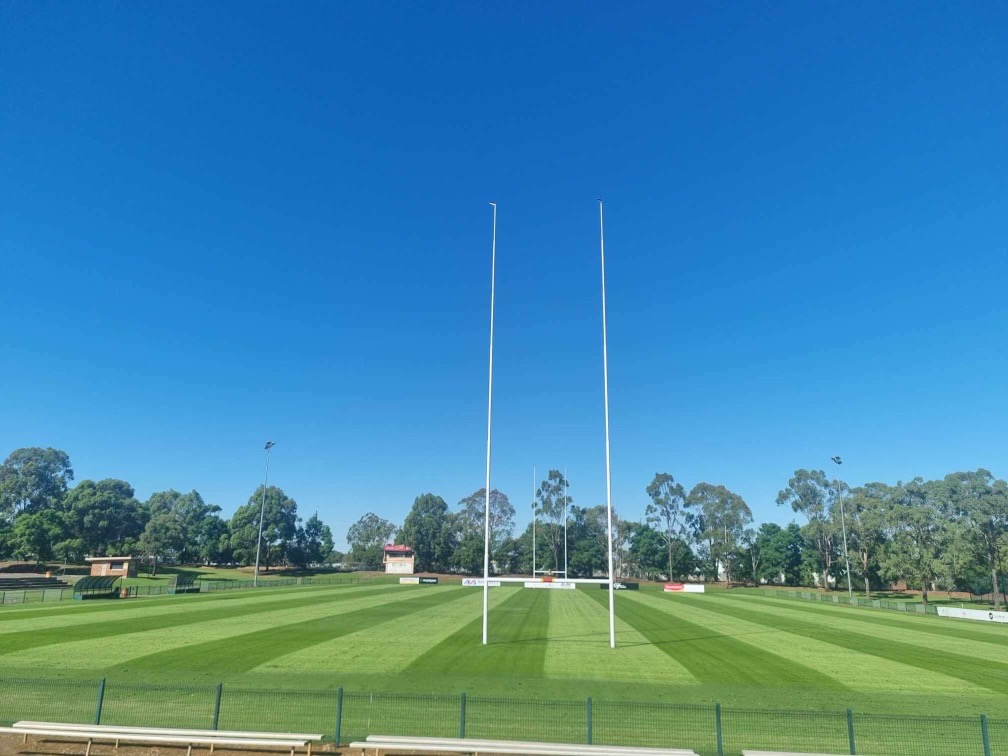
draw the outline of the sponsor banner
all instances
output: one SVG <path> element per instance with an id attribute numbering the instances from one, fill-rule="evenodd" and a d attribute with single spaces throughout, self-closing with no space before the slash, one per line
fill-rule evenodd
<path id="1" fill-rule="evenodd" d="M 664 586 L 664 592 L 705 593 L 705 588 L 704 584 L 676 583 L 666 583 Z"/>
<path id="2" fill-rule="evenodd" d="M 981 610 L 958 608 L 939 606 L 937 610 L 939 616 L 951 617 L 991 622 L 1008 623 L 1008 612 L 1003 611 Z"/>
<path id="3" fill-rule="evenodd" d="M 463 586 L 476 587 L 483 587 L 484 583 L 484 578 L 463 578 L 462 583 Z M 499 587 L 502 585 L 500 580 L 491 579 L 486 582 L 489 587 Z"/>
<path id="4" fill-rule="evenodd" d="M 399 584 L 420 584 L 420 578 L 418 577 L 399 577 Z"/>
<path id="5" fill-rule="evenodd" d="M 524 588 L 541 589 L 556 589 L 567 590 L 576 588 L 576 583 L 569 581 L 557 581 L 555 580 L 550 582 L 528 581 L 524 582 Z"/>
<path id="6" fill-rule="evenodd" d="M 439 580 L 437 577 L 419 577 L 418 580 L 420 584 L 438 584 Z"/>
<path id="7" fill-rule="evenodd" d="M 630 581 L 616 581 L 613 585 L 613 590 L 639 590 L 639 583 Z M 600 583 L 599 587 L 604 590 L 608 590 L 608 583 Z"/>
<path id="8" fill-rule="evenodd" d="M 395 559 L 389 559 L 386 563 L 386 574 L 412 574 L 414 570 L 413 567 L 413 560 Z"/>

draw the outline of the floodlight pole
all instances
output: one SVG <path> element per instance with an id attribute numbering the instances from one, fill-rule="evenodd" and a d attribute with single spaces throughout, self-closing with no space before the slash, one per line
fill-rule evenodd
<path id="1" fill-rule="evenodd" d="M 605 272 L 603 202 L 599 198 L 601 275 L 603 355 L 605 435 L 606 477 L 607 516 L 608 526 L 608 565 L 609 587 L 609 617 L 610 647 L 615 649 L 614 582 L 612 520 L 610 449 L 608 380 L 607 353 L 607 330 Z"/>
<path id="2" fill-rule="evenodd" d="M 492 405 L 493 360 L 494 313 L 495 295 L 495 263 L 496 241 L 496 223 L 497 207 L 496 203 L 490 202 L 493 209 L 493 225 L 491 271 L 490 322 L 489 352 L 488 407 L 487 430 L 485 524 L 484 530 L 483 599 L 482 638 L 483 645 L 488 644 L 488 603 L 489 581 L 490 516 L 491 474 L 491 427 Z"/>
<path id="3" fill-rule="evenodd" d="M 841 518 L 845 561 L 849 600 L 853 605 L 853 597 L 850 572 L 850 568 L 848 551 L 845 522 L 845 515 L 843 501 L 843 490 L 838 469 L 837 490 L 841 512 Z M 839 456 L 833 456 L 832 461 L 838 465 L 842 465 L 842 458 Z"/>
<path id="4" fill-rule="evenodd" d="M 255 568 L 254 575 L 254 587 L 257 587 L 258 583 L 260 555 L 262 537 L 266 491 L 268 484 L 268 478 L 270 451 L 275 444 L 272 440 L 265 443 L 266 458 L 265 469 L 265 475 L 263 491 L 261 502 L 261 509 L 259 521 Z"/>

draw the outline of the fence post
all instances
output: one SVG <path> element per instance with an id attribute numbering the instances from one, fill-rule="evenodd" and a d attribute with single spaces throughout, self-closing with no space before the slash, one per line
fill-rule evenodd
<path id="1" fill-rule="evenodd" d="M 337 746 L 340 743 L 343 705 L 343 695 L 344 691 L 342 686 L 339 686 L 337 690 L 337 704 L 336 721 L 334 735 L 334 742 Z"/>
<path id="2" fill-rule="evenodd" d="M 106 684 L 106 679 L 104 677 L 100 679 L 98 688 L 94 721 L 94 725 L 100 725 L 101 716 L 103 707 L 103 702 Z"/>
<path id="3" fill-rule="evenodd" d="M 986 714 L 981 714 L 980 716 L 982 740 L 983 742 L 984 756 L 992 756 L 988 726 L 988 719 Z"/>
<path id="4" fill-rule="evenodd" d="M 464 691 L 461 693 L 460 706 L 459 737 L 460 738 L 465 738 L 466 708 L 466 694 Z"/>
<path id="5" fill-rule="evenodd" d="M 218 730 L 222 693 L 222 683 L 218 683 L 216 690 L 212 724 L 212 730 Z"/>
<path id="6" fill-rule="evenodd" d="M 849 745 L 849 754 L 856 754 L 856 749 L 854 731 L 853 716 L 852 709 L 848 708 L 846 711 L 847 725 L 847 730 Z"/>
<path id="7" fill-rule="evenodd" d="M 587 699 L 587 707 L 586 711 L 587 717 L 587 744 L 591 745 L 593 741 L 592 706 L 592 699 L 589 695 Z"/>
<path id="8" fill-rule="evenodd" d="M 716 743 L 717 756 L 724 756 L 723 745 L 722 723 L 721 712 L 721 706 L 719 702 L 715 706 Z"/>

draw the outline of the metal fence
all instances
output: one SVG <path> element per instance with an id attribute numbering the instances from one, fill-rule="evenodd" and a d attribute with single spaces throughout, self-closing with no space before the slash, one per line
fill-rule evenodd
<path id="1" fill-rule="evenodd" d="M 14 590 L 0 591 L 0 605 L 16 605 L 34 603 L 49 603 L 72 599 L 74 590 L 72 584 L 61 588 Z M 385 580 L 382 576 L 357 576 L 347 573 L 336 575 L 309 577 L 275 578 L 261 579 L 258 588 L 271 588 L 304 585 L 322 585 L 379 581 Z M 241 589 L 248 589 L 256 587 L 254 581 L 199 579 L 195 582 L 200 588 L 200 592 L 212 592 Z M 143 584 L 123 586 L 126 598 L 169 595 L 173 592 L 169 584 L 160 585 Z"/>
<path id="2" fill-rule="evenodd" d="M 926 605 L 912 601 L 895 601 L 887 599 L 854 597 L 852 602 L 845 594 L 837 592 L 824 593 L 816 590 L 752 588 L 741 587 L 732 589 L 732 593 L 780 598 L 798 599 L 823 603 L 842 604 L 849 604 L 860 607 L 885 609 L 920 614 L 937 614 L 938 604 L 930 603 Z M 994 603 L 994 594 L 970 594 L 969 598 L 961 603 L 980 604 L 983 608 Z"/>
<path id="3" fill-rule="evenodd" d="M 824 603 L 851 605 L 869 608 L 878 608 L 920 614 L 937 614 L 937 606 L 933 604 L 925 604 L 907 601 L 895 601 L 884 599 L 873 599 L 854 597 L 852 602 L 846 595 L 839 593 L 826 593 L 810 590 L 792 590 L 753 588 L 735 588 L 730 592 L 757 596 L 806 600 Z"/>
<path id="4" fill-rule="evenodd" d="M 851 711 L 783 711 L 703 705 L 592 700 L 540 700 L 458 695 L 330 690 L 288 690 L 252 689 L 220 684 L 176 685 L 22 678 L 0 680 L 0 724 L 9 725 L 21 719 L 49 721 L 190 728 L 324 732 L 328 741 L 347 743 L 374 734 L 551 741 L 555 742 L 690 748 L 703 756 L 737 756 L 744 749 L 898 756 L 1008 756 L 1008 720 L 974 716 L 924 716 L 858 713 Z"/>

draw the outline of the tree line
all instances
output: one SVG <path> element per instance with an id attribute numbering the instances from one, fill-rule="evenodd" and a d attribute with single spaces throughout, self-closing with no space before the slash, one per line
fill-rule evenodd
<path id="1" fill-rule="evenodd" d="M 993 595 L 1000 608 L 1008 562 L 1008 484 L 983 469 L 950 474 L 939 480 L 916 479 L 890 484 L 875 482 L 852 488 L 840 480 L 830 480 L 824 471 L 799 469 L 778 494 L 775 504 L 800 516 L 802 522 L 754 524 L 752 513 L 744 498 L 722 485 L 700 482 L 687 491 L 670 473 L 657 473 L 645 489 L 645 516 L 639 522 L 613 515 L 614 566 L 617 576 L 656 579 L 699 579 L 760 584 L 846 588 L 848 562 L 852 584 L 867 594 L 898 584 L 921 591 L 925 603 L 930 590 L 954 590 Z M 596 577 L 607 573 L 607 513 L 604 505 L 579 507 L 568 494 L 569 483 L 559 470 L 551 470 L 538 487 L 532 507 L 534 518 L 520 535 L 514 532 L 515 509 L 505 494 L 495 489 L 490 496 L 491 570 L 500 574 L 531 574 L 534 569 L 561 573 L 566 565 L 569 577 Z M 375 568 L 381 564 L 383 544 L 392 541 L 414 547 L 418 571 L 482 574 L 485 489 L 479 489 L 450 508 L 443 498 L 429 492 L 417 497 L 401 526 L 370 511 L 353 524 L 347 534 L 350 561 Z"/>
<path id="2" fill-rule="evenodd" d="M 155 574 L 159 563 L 196 564 L 250 564 L 255 561 L 264 488 L 261 484 L 228 520 L 221 517 L 221 507 L 207 503 L 195 489 L 186 493 L 172 489 L 154 493 L 145 501 L 138 500 L 130 483 L 120 479 L 83 480 L 71 486 L 75 478 L 68 453 L 52 448 L 22 448 L 12 452 L 0 466 L 0 559 L 79 562 L 86 556 L 135 555 L 147 558 Z M 281 564 L 303 567 L 331 562 L 335 557 L 331 530 L 315 514 L 304 521 L 299 517 L 296 502 L 275 485 L 266 487 L 260 559 L 262 566 Z"/>

